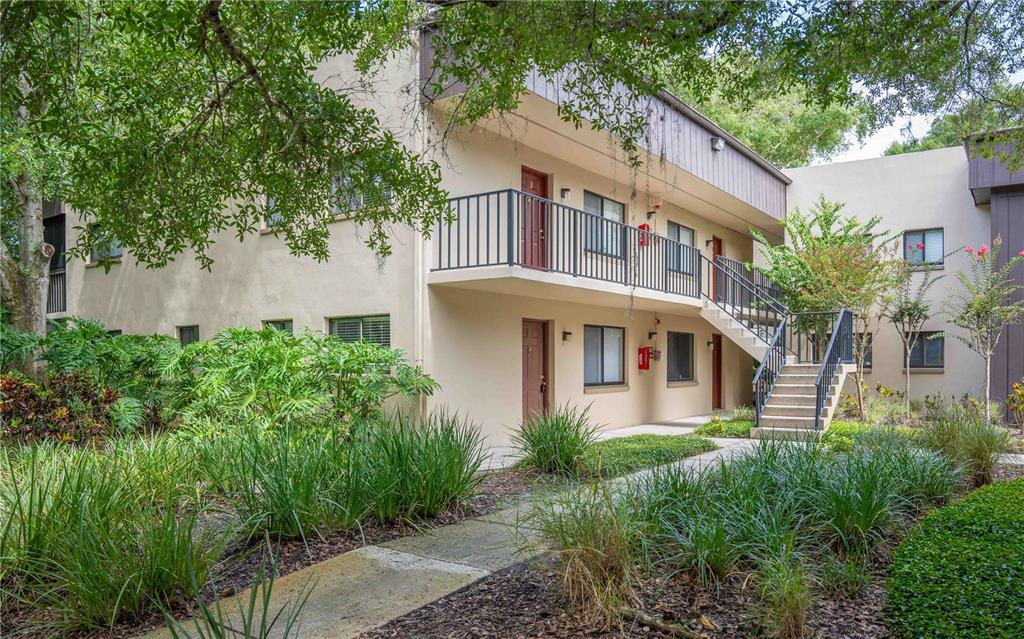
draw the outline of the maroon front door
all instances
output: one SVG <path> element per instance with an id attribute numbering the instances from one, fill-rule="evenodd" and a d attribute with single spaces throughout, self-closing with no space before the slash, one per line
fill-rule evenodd
<path id="1" fill-rule="evenodd" d="M 548 180 L 547 175 L 523 166 L 521 170 L 521 189 L 524 193 L 520 203 L 520 264 L 530 267 L 544 269 L 548 268 L 547 249 L 547 222 L 548 208 L 546 203 L 536 198 L 548 198 Z"/>
<path id="2" fill-rule="evenodd" d="M 548 403 L 548 392 L 547 373 L 548 369 L 547 328 L 547 323 L 543 321 L 524 319 L 523 324 L 522 355 L 523 365 L 523 414 L 524 420 L 532 415 L 543 414 L 546 410 Z"/>
<path id="3" fill-rule="evenodd" d="M 722 338 L 721 334 L 712 334 L 712 409 L 717 410 L 722 409 Z"/>

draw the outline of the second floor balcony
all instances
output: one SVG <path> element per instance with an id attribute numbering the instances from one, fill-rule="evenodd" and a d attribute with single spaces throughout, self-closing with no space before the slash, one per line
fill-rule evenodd
<path id="1" fill-rule="evenodd" d="M 610 296 L 633 296 L 637 307 L 654 309 L 668 305 L 701 306 L 702 280 L 708 278 L 700 250 L 649 230 L 514 189 L 508 189 L 451 198 L 448 218 L 437 225 L 432 235 L 432 263 L 430 283 L 459 285 L 484 290 L 597 303 Z M 570 295 L 564 287 L 576 289 Z M 715 285 L 709 281 L 702 288 Z M 590 297 L 580 294 L 590 290 Z"/>

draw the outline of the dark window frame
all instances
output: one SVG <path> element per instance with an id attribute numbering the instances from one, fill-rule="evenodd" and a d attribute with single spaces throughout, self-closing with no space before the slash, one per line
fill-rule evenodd
<path id="1" fill-rule="evenodd" d="M 183 325 L 176 327 L 176 330 L 179 342 L 183 346 L 187 346 L 196 342 L 201 341 L 199 325 Z M 185 331 L 190 331 L 194 329 L 194 338 L 189 340 L 187 343 L 185 340 Z"/>
<path id="2" fill-rule="evenodd" d="M 673 250 L 668 252 L 669 259 L 668 266 L 669 271 L 686 275 L 694 275 L 694 265 L 693 252 L 687 252 L 689 259 L 683 260 L 684 251 L 683 246 L 687 246 L 696 251 L 696 231 L 691 227 L 669 220 L 667 227 L 667 237 L 676 244 L 671 245 Z M 678 230 L 675 237 L 673 237 L 673 227 L 680 229 L 685 229 L 690 232 L 693 243 L 688 245 L 682 242 L 678 238 Z"/>
<path id="3" fill-rule="evenodd" d="M 690 382 L 696 380 L 695 369 L 696 362 L 695 353 L 695 341 L 693 333 L 682 331 L 669 331 L 667 334 L 667 346 L 666 351 L 667 355 L 666 362 L 666 378 L 668 383 L 677 382 Z M 678 336 L 685 336 L 689 338 L 689 361 L 688 365 L 690 373 L 689 377 L 671 377 L 671 364 L 673 360 L 673 341 L 672 336 Z"/>
<path id="4" fill-rule="evenodd" d="M 361 341 L 365 341 L 378 344 L 390 348 L 392 341 L 390 315 L 389 313 L 375 313 L 375 314 L 340 316 L 336 316 L 327 318 L 327 333 L 344 341 L 351 343 Z M 332 323 L 338 321 L 354 321 L 359 320 L 359 339 L 347 339 L 335 333 L 332 329 Z M 380 340 L 367 338 L 366 320 L 379 320 L 386 317 L 387 323 L 387 333 L 386 342 Z"/>
<path id="5" fill-rule="evenodd" d="M 273 320 L 263 320 L 262 325 L 266 328 L 268 327 L 283 331 L 289 334 L 294 334 L 293 325 L 293 319 L 277 319 Z M 288 328 L 284 328 L 286 324 Z"/>
<path id="6" fill-rule="evenodd" d="M 124 251 L 124 247 L 119 244 L 115 238 L 111 238 L 110 242 L 105 247 L 97 247 L 95 246 L 90 249 L 89 260 L 89 264 L 98 264 L 104 261 L 112 261 L 119 260 L 123 257 Z M 101 226 L 97 223 L 90 224 L 90 229 L 97 228 Z M 113 253 L 116 249 L 117 253 Z"/>
<path id="7" fill-rule="evenodd" d="M 583 375 L 585 388 L 617 386 L 621 386 L 625 385 L 626 370 L 626 352 L 627 348 L 625 327 L 609 325 L 585 324 L 583 329 L 584 339 L 584 346 L 583 350 L 584 362 L 584 368 Z M 620 331 L 621 335 L 620 365 L 621 377 L 619 380 L 611 381 L 605 381 L 604 368 L 604 357 L 605 331 L 610 329 Z M 596 328 L 601 329 L 600 335 L 601 339 L 599 351 L 601 355 L 598 361 L 600 368 L 598 377 L 604 381 L 596 382 L 587 382 L 586 365 L 586 342 L 587 328 Z"/>
<path id="8" fill-rule="evenodd" d="M 918 370 L 939 369 L 944 368 L 945 350 L 945 331 L 919 331 L 910 354 L 909 365 L 911 370 Z M 935 342 L 940 341 L 942 346 L 940 352 L 941 361 L 937 363 L 928 364 L 927 360 L 927 353 L 926 342 Z M 919 363 L 915 363 L 915 351 L 920 351 Z M 905 350 L 904 352 L 904 362 L 907 362 Z"/>
<path id="9" fill-rule="evenodd" d="M 944 265 L 945 245 L 945 240 L 944 227 L 931 227 L 927 228 L 911 229 L 903 231 L 902 240 L 903 256 L 905 260 L 916 266 L 939 266 Z M 941 232 L 942 240 L 942 249 L 943 253 L 938 261 L 928 262 L 924 258 L 927 252 L 927 233 L 935 231 Z M 925 245 L 925 249 L 911 249 L 915 251 L 920 251 L 920 259 L 915 259 L 910 256 L 908 246 L 909 243 L 907 238 L 908 234 L 921 234 L 921 242 Z"/>
<path id="10" fill-rule="evenodd" d="M 627 215 L 626 204 L 592 191 L 584 190 L 584 218 L 583 241 L 585 252 L 618 259 L 625 259 L 627 254 L 627 246 L 628 240 L 626 219 Z M 604 229 L 615 226 L 609 223 L 617 223 L 621 225 L 618 252 L 607 250 L 608 236 Z M 622 209 L 622 220 L 613 220 L 604 215 L 604 205 L 606 201 L 620 205 Z M 586 199 L 588 194 L 601 200 L 600 215 L 586 211 Z M 586 228 L 591 225 L 597 225 L 597 228 Z M 607 222 L 598 221 L 593 218 L 598 218 Z"/>

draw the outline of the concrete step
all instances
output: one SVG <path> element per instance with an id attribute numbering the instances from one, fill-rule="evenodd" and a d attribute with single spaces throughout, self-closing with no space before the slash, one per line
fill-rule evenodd
<path id="1" fill-rule="evenodd" d="M 772 394 L 773 398 L 775 394 L 786 395 L 791 395 L 816 397 L 816 388 L 813 384 L 809 385 L 805 384 L 791 384 L 780 380 L 775 385 Z"/>
<path id="2" fill-rule="evenodd" d="M 792 428 L 813 430 L 815 427 L 815 420 L 813 415 L 808 417 L 791 416 L 781 415 L 772 415 L 767 412 L 761 415 L 760 422 L 761 427 L 782 428 Z"/>
<path id="3" fill-rule="evenodd" d="M 816 376 L 820 370 L 820 365 L 816 364 L 794 364 L 786 363 L 780 371 L 783 374 L 791 373 L 796 374 L 812 374 Z"/>
<path id="4" fill-rule="evenodd" d="M 815 406 L 816 402 L 816 394 L 804 395 L 786 395 L 778 394 L 778 386 L 776 386 L 774 391 L 767 402 L 767 408 L 775 405 L 798 406 Z"/>
<path id="5" fill-rule="evenodd" d="M 801 405 L 790 405 L 779 403 L 768 402 L 763 415 L 795 417 L 813 417 L 815 413 L 816 407 L 813 401 L 809 404 Z"/>
<path id="6" fill-rule="evenodd" d="M 751 429 L 750 437 L 753 439 L 774 439 L 787 440 L 810 441 L 816 441 L 821 438 L 822 431 L 818 431 L 803 429 L 764 427 L 756 427 Z"/>
<path id="7" fill-rule="evenodd" d="M 800 383 L 807 384 L 811 386 L 815 386 L 817 379 L 817 373 L 810 374 L 800 373 L 791 373 L 784 370 L 777 376 L 777 383 L 782 383 L 795 384 Z"/>

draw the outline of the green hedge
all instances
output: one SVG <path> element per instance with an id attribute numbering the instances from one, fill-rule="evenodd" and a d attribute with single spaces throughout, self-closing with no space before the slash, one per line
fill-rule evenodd
<path id="1" fill-rule="evenodd" d="M 1018 639 L 1024 630 L 1024 479 L 989 486 L 975 491 L 959 502 L 934 512 L 924 519 L 895 553 L 889 584 L 890 620 L 898 636 L 909 638 L 941 638 L 984 637 L 990 639 Z"/>

